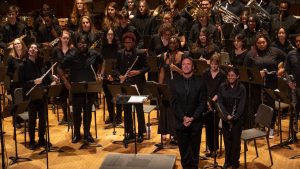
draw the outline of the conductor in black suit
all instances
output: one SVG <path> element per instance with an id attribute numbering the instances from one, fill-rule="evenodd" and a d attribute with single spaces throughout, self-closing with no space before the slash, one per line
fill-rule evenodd
<path id="1" fill-rule="evenodd" d="M 193 62 L 191 58 L 184 58 L 181 63 L 183 74 L 175 76 L 171 83 L 171 106 L 174 112 L 175 116 L 175 133 L 178 139 L 178 145 L 181 157 L 181 164 L 184 169 L 198 169 L 199 156 L 201 137 L 201 133 L 203 121 L 203 114 L 206 110 L 207 96 L 206 89 L 203 80 L 198 77 L 193 75 L 194 66 Z"/>
<path id="2" fill-rule="evenodd" d="M 122 39 L 124 44 L 124 49 L 119 50 L 117 57 L 116 76 L 119 77 L 121 83 L 123 82 L 129 85 L 136 85 L 141 95 L 146 81 L 145 77 L 145 73 L 150 69 L 147 63 L 146 58 L 145 52 L 140 50 L 136 50 L 136 38 L 135 34 L 131 32 L 128 32 L 123 35 Z M 129 140 L 134 139 L 133 127 L 132 112 L 132 105 L 124 105 L 124 113 L 125 135 L 125 140 Z M 143 135 L 146 131 L 144 113 L 142 104 L 135 104 L 137 114 L 138 122 L 138 137 L 137 141 L 140 143 L 143 142 Z M 134 65 L 133 64 L 137 57 L 139 57 Z M 132 66 L 131 70 L 128 69 Z"/>

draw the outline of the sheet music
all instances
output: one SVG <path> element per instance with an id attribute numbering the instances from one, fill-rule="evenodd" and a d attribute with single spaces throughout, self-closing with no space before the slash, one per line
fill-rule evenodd
<path id="1" fill-rule="evenodd" d="M 128 103 L 142 103 L 148 98 L 145 96 L 131 96 L 129 100 L 128 99 Z"/>

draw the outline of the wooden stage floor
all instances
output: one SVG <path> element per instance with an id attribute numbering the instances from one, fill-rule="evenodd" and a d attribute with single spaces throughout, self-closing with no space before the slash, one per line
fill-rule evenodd
<path id="1" fill-rule="evenodd" d="M 71 132 L 68 133 L 67 126 L 62 125 L 58 125 L 57 116 L 50 109 L 49 113 L 50 125 L 50 134 L 51 142 L 54 146 L 62 148 L 65 152 L 49 152 L 49 168 L 58 169 L 95 169 L 100 167 L 106 155 L 110 153 L 117 153 L 130 154 L 134 153 L 134 144 L 130 144 L 128 148 L 124 148 L 124 145 L 116 144 L 111 143 L 114 141 L 123 140 L 123 129 L 119 128 L 116 129 L 116 135 L 113 135 L 113 129 L 104 129 L 105 125 L 103 121 L 103 109 L 97 109 L 97 119 L 98 139 L 95 140 L 104 147 L 102 147 L 87 149 L 79 149 L 82 143 L 72 144 L 71 141 Z M 294 144 L 290 145 L 293 149 L 279 148 L 272 150 L 274 165 L 270 167 L 270 160 L 265 140 L 258 140 L 258 147 L 259 157 L 256 158 L 253 142 L 248 143 L 247 162 L 248 168 L 253 169 L 263 169 L 267 168 L 282 169 L 295 169 L 300 168 L 300 159 L 289 159 L 292 155 L 300 154 L 300 147 L 299 142 Z M 17 129 L 18 151 L 19 157 L 25 157 L 33 159 L 29 162 L 22 162 L 12 165 L 7 166 L 12 169 L 35 169 L 46 168 L 46 155 L 39 155 L 40 149 L 33 151 L 24 146 L 24 135 L 20 133 L 21 129 Z M 9 157 L 15 155 L 15 149 L 13 137 L 13 130 L 11 118 L 4 118 L 5 142 L 5 162 L 9 164 L 10 162 Z M 151 128 L 151 138 L 138 145 L 138 154 L 150 154 L 156 149 L 155 144 L 160 142 L 160 135 L 157 134 L 157 125 L 153 124 Z M 180 157 L 178 149 L 168 149 L 162 150 L 156 153 L 163 154 L 167 154 L 176 155 L 176 164 L 175 168 L 182 168 L 180 164 Z M 287 139 L 289 118 L 285 118 L 282 120 L 283 128 L 283 138 Z M 200 154 L 201 156 L 205 156 L 205 130 L 203 130 Z M 200 160 L 199 164 L 200 168 L 213 163 L 213 159 L 211 158 L 207 160 Z M 224 153 L 216 159 L 219 165 L 223 165 L 224 161 Z M 270 144 L 273 145 L 279 143 L 279 137 L 276 135 L 275 139 L 270 139 Z M 244 160 L 243 151 L 243 146 L 242 146 L 240 162 L 241 162 L 240 168 L 243 168 Z M 156 111 L 151 113 L 151 122 L 156 122 Z M 93 136 L 95 137 L 94 122 L 93 118 L 91 130 Z M 62 117 L 62 112 L 60 112 L 60 120 Z M 29 142 L 29 138 L 27 138 L 27 142 Z M 37 132 L 36 134 L 36 141 L 37 139 Z M 224 151 L 224 144 L 223 146 L 223 153 Z"/>

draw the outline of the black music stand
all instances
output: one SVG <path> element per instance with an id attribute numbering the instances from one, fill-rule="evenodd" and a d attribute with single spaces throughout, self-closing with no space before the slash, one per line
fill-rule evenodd
<path id="1" fill-rule="evenodd" d="M 71 93 L 74 94 L 85 94 L 86 99 L 85 97 L 86 103 L 88 100 L 88 93 L 97 93 L 101 91 L 102 86 L 101 82 L 75 82 L 71 84 Z M 88 142 L 90 141 L 84 140 L 83 144 L 81 145 L 79 149 L 81 149 L 93 147 L 102 147 L 102 145 L 96 143 L 92 143 Z M 96 136 L 97 134 L 97 127 L 95 125 L 96 132 Z M 72 120 L 73 122 L 73 117 Z M 87 103 L 86 104 L 87 106 Z M 95 120 L 96 122 L 96 119 Z M 74 122 L 73 123 L 74 125 Z"/>
<path id="2" fill-rule="evenodd" d="M 130 101 L 131 98 L 135 96 L 141 96 L 136 85 L 133 85 L 129 86 L 123 86 L 124 93 L 127 94 L 122 96 L 121 96 L 119 100 L 117 102 L 125 104 L 130 104 L 135 106 L 132 107 L 134 107 L 132 112 L 133 114 L 133 130 L 134 136 L 135 150 L 135 154 L 137 154 L 137 146 L 136 129 L 136 122 L 135 118 L 136 110 L 135 105 L 137 104 L 141 104 L 145 101 Z M 125 148 L 127 143 L 127 142 L 126 138 L 124 142 L 125 144 Z M 148 99 L 149 96 L 144 96 Z"/>
<path id="3" fill-rule="evenodd" d="M 46 143 L 45 150 L 43 150 L 39 153 L 40 155 L 46 152 L 46 153 L 51 152 L 62 152 L 64 151 L 60 148 L 52 146 L 50 140 L 49 120 L 48 109 L 48 99 L 52 97 L 58 97 L 60 94 L 63 88 L 62 84 L 58 85 L 51 85 L 44 89 L 44 99 L 45 103 L 46 123 L 46 127 L 47 131 L 46 136 Z"/>
<path id="4" fill-rule="evenodd" d="M 209 168 L 220 168 L 222 169 L 223 167 L 219 165 L 218 164 L 216 160 L 217 155 L 216 150 L 216 136 L 215 138 L 216 132 L 216 128 L 215 130 L 216 122 L 216 112 L 218 116 L 223 120 L 227 121 L 227 120 L 224 115 L 217 102 L 216 102 L 212 100 L 209 101 L 212 106 L 213 112 L 212 110 L 213 115 L 214 123 L 213 121 L 214 129 L 214 148 L 215 150 L 213 154 L 214 159 L 214 163 L 212 165 L 204 166 L 204 169 Z"/>
<path id="5" fill-rule="evenodd" d="M 252 99 L 251 100 L 252 94 L 251 96 L 252 89 L 252 85 L 260 85 L 262 89 L 264 85 L 264 81 L 260 74 L 260 71 L 256 68 L 252 68 L 244 66 L 243 66 L 238 67 L 238 68 L 240 75 L 240 81 L 245 83 L 248 84 L 248 90 L 249 88 L 248 96 L 248 100 L 251 101 Z M 252 120 L 250 119 L 254 119 L 254 116 L 252 117 L 249 116 L 256 113 L 253 113 L 255 110 L 252 109 L 252 105 L 250 104 L 248 104 L 248 128 L 250 128 L 254 125 Z M 261 99 L 263 99 L 262 94 L 263 96 L 263 92 L 262 91 Z"/>
<path id="6" fill-rule="evenodd" d="M 266 89 L 264 89 L 267 94 L 273 99 L 275 100 L 273 101 L 278 101 L 278 106 L 279 104 L 278 111 L 278 121 L 279 129 L 280 143 L 272 146 L 269 148 L 274 148 L 278 147 L 287 148 L 291 150 L 293 149 L 288 145 L 291 144 L 289 141 L 282 141 L 282 132 L 281 115 L 281 110 L 280 103 L 283 102 L 289 104 L 290 104 L 291 100 L 290 102 L 289 96 L 278 90 Z"/>
<path id="7" fill-rule="evenodd" d="M 205 60 L 193 59 L 193 60 L 195 67 L 195 71 L 197 72 L 193 73 L 198 76 L 202 76 L 203 72 L 210 67 Z"/>
<path id="8" fill-rule="evenodd" d="M 12 160 L 10 164 L 11 165 L 16 164 L 14 163 L 20 162 L 31 161 L 31 159 L 29 158 L 23 158 L 18 156 L 17 142 L 16 129 L 16 118 L 17 114 L 21 114 L 22 113 L 27 109 L 29 103 L 27 100 L 26 102 L 22 102 L 18 104 L 14 105 L 13 109 L 14 111 L 13 117 L 14 119 L 14 129 L 15 145 L 15 156 L 12 156 L 8 158 Z M 4 156 L 4 154 L 1 155 Z"/>
<path id="9" fill-rule="evenodd" d="M 115 109 L 117 104 L 116 100 L 118 96 L 122 94 L 122 84 L 110 84 L 112 85 L 108 85 L 108 88 L 111 93 L 113 97 L 113 98 L 114 99 L 109 101 L 115 103 L 114 104 L 114 109 Z M 115 118 L 116 114 L 116 111 L 113 115 L 113 123 L 106 126 L 105 125 L 105 129 L 113 128 L 113 135 L 117 134 L 116 133 L 115 127 L 116 128 L 123 128 L 123 126 L 119 124 L 116 124 L 116 118 L 115 120 L 116 116 Z M 108 101 L 110 100 L 106 100 Z M 117 112 L 117 109 L 116 110 Z"/>
<path id="10" fill-rule="evenodd" d="M 150 68 L 151 69 L 147 72 L 159 72 L 159 57 L 155 56 L 148 56 L 146 57 L 147 61 L 148 64 Z"/>

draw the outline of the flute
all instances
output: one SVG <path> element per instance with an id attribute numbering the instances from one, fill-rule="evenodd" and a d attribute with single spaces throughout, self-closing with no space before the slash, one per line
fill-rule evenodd
<path id="1" fill-rule="evenodd" d="M 43 79 L 54 67 L 57 63 L 56 61 L 51 67 L 51 68 L 47 70 L 47 72 L 43 74 L 40 78 L 43 80 Z M 26 96 L 28 96 L 38 84 L 35 84 L 26 94 Z"/>
<path id="2" fill-rule="evenodd" d="M 126 78 L 124 80 L 120 80 L 120 83 L 123 83 L 127 77 L 129 73 L 130 72 L 137 61 L 139 57 L 140 56 L 137 56 L 132 65 L 129 67 L 124 76 Z"/>

